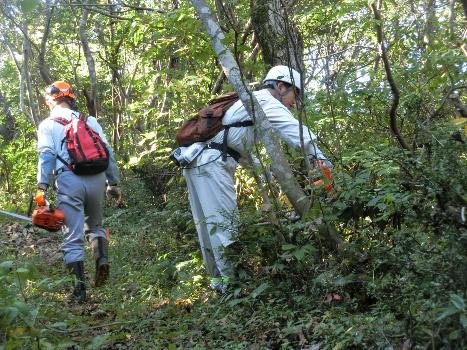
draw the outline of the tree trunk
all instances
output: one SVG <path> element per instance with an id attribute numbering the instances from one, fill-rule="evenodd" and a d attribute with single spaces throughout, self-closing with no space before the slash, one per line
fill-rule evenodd
<path id="1" fill-rule="evenodd" d="M 89 11 L 86 7 L 82 9 L 82 14 L 79 27 L 79 34 L 83 49 L 83 53 L 85 56 L 88 68 L 89 75 L 91 87 L 90 88 L 90 92 L 84 91 L 85 95 L 87 99 L 87 103 L 88 111 L 90 115 L 97 116 L 97 80 L 94 61 L 89 45 L 87 36 L 86 32 L 86 28 L 88 17 Z"/>
<path id="2" fill-rule="evenodd" d="M 279 140 L 275 132 L 253 94 L 248 90 L 246 82 L 242 80 L 241 72 L 229 48 L 223 44 L 224 35 L 218 24 L 211 14 L 211 12 L 204 0 L 191 0 L 192 4 L 205 27 L 213 42 L 213 46 L 225 73 L 229 81 L 234 87 L 245 107 L 249 113 L 255 119 L 255 126 L 259 134 L 263 141 L 268 154 L 272 161 L 272 169 L 285 194 L 286 194 L 295 210 L 298 214 L 302 216 L 307 212 L 310 207 L 311 202 L 295 180 L 289 165 L 280 146 Z"/>
<path id="3" fill-rule="evenodd" d="M 217 94 L 221 91 L 223 83 L 224 83 L 226 79 L 225 72 L 221 71 L 211 91 L 211 94 Z M 245 25 L 242 36 L 240 40 L 240 45 L 245 45 L 246 42 L 252 30 L 252 24 L 250 19 Z M 249 61 L 251 57 L 253 60 L 256 56 L 258 51 L 255 47 L 256 45 L 256 41 L 252 39 L 252 51 L 248 59 Z M 237 54 L 237 62 L 241 61 L 241 56 Z"/>
<path id="4" fill-rule="evenodd" d="M 24 96 L 23 71 L 24 71 L 20 63 L 17 59 L 14 51 L 10 44 L 4 39 L 2 42 L 3 44 L 7 49 L 12 59 L 15 63 L 16 68 L 17 68 L 19 84 L 19 105 L 20 109 L 28 118 L 32 123 L 35 127 L 36 126 L 35 122 L 28 110 L 26 109 L 24 101 Z"/>
<path id="5" fill-rule="evenodd" d="M 390 86 L 393 97 L 391 108 L 389 112 L 390 120 L 390 126 L 391 130 L 401 146 L 408 151 L 412 150 L 406 141 L 399 129 L 397 122 L 397 110 L 399 103 L 400 97 L 400 93 L 393 76 L 392 73 L 391 67 L 387 53 L 385 43 L 383 29 L 381 14 L 379 9 L 375 3 L 372 3 L 371 5 L 376 23 L 376 30 L 378 43 L 378 47 L 379 53 L 383 62 L 384 67 L 386 74 L 387 80 Z"/>
<path id="6" fill-rule="evenodd" d="M 460 3 L 461 1 L 464 10 L 464 14 L 467 20 L 467 0 L 459 0 Z"/>
<path id="7" fill-rule="evenodd" d="M 304 72 L 303 55 L 303 41 L 297 29 L 289 20 L 290 15 L 287 10 L 287 1 L 281 0 L 251 0 L 250 4 L 252 21 L 254 28 L 255 34 L 262 50 L 264 62 L 271 67 L 279 64 L 289 66 L 294 68 L 300 72 Z"/>
<path id="8" fill-rule="evenodd" d="M 50 85 L 53 81 L 52 77 L 51 77 L 47 66 L 45 63 L 45 57 L 47 41 L 49 36 L 50 30 L 50 24 L 53 12 L 54 7 L 50 5 L 50 0 L 46 0 L 45 17 L 46 15 L 43 35 L 41 41 L 40 49 L 38 59 L 38 66 L 40 74 L 46 85 Z"/>
<path id="9" fill-rule="evenodd" d="M 423 42 L 425 47 L 432 44 L 434 32 L 437 22 L 436 24 L 437 17 L 436 19 L 435 4 L 435 0 L 428 0 L 425 5 L 426 20 L 425 25 L 424 31 Z"/>
<path id="10" fill-rule="evenodd" d="M 291 15 L 288 10 L 292 8 L 291 1 L 283 0 L 251 0 L 250 4 L 252 21 L 254 25 L 255 36 L 261 48 L 263 55 L 264 62 L 271 67 L 277 65 L 286 65 L 294 68 L 301 73 L 302 80 L 301 85 L 304 86 L 304 63 L 303 58 L 304 52 L 303 41 L 299 32 L 296 27 L 289 19 Z M 308 174 L 311 169 L 311 165 L 304 148 L 303 131 L 302 125 L 306 115 L 302 101 L 304 101 L 304 89 L 302 89 L 300 98 L 297 104 L 299 125 L 300 140 L 302 152 L 304 156 L 305 164 Z"/>
<path id="11" fill-rule="evenodd" d="M 31 52 L 31 47 L 28 35 L 26 22 L 23 27 L 23 53 L 22 76 L 22 81 L 26 86 L 28 94 L 28 98 L 29 110 L 30 117 L 36 127 L 39 125 L 40 120 L 38 111 L 38 107 L 36 101 L 34 97 L 30 73 L 29 61 Z"/>
<path id="12" fill-rule="evenodd" d="M 12 114 L 10 109 L 10 105 L 0 90 L 0 103 L 1 109 L 5 118 L 3 124 L 0 125 L 0 135 L 7 144 L 13 141 L 15 136 L 15 120 Z"/>

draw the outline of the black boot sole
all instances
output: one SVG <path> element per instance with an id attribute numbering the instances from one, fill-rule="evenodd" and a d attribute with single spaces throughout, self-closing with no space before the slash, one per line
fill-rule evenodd
<path id="1" fill-rule="evenodd" d="M 109 264 L 106 262 L 99 264 L 96 269 L 95 284 L 96 287 L 100 287 L 104 285 L 106 282 L 108 278 L 109 274 Z"/>

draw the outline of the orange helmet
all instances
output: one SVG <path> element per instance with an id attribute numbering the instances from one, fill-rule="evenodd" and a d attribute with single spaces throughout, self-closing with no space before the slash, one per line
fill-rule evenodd
<path id="1" fill-rule="evenodd" d="M 61 97 L 69 97 L 73 99 L 77 99 L 73 92 L 71 88 L 70 84 L 64 81 L 56 81 L 49 85 L 46 89 L 46 93 L 51 96 L 54 100 L 56 100 Z"/>

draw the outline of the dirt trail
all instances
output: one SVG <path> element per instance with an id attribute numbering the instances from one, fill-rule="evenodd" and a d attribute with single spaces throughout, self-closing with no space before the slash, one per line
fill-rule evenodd
<path id="1" fill-rule="evenodd" d="M 1 258 L 7 258 L 13 256 L 17 258 L 23 256 L 38 255 L 45 265 L 55 265 L 58 261 L 62 261 L 62 254 L 59 250 L 59 247 L 61 240 L 60 232 L 56 233 L 52 233 L 27 225 L 25 226 L 18 223 L 7 223 L 0 226 L 0 245 L 2 248 L 0 251 L 0 256 L 5 255 Z"/>

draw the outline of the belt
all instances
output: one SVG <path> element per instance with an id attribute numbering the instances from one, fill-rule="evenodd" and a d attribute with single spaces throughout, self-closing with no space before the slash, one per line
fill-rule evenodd
<path id="1" fill-rule="evenodd" d="M 215 149 L 221 151 L 221 152 L 224 156 L 224 152 L 226 153 L 233 158 L 238 163 L 239 160 L 241 156 L 242 155 L 238 152 L 229 147 L 224 147 L 223 144 L 218 143 L 214 142 L 210 142 L 205 146 L 209 149 Z"/>

